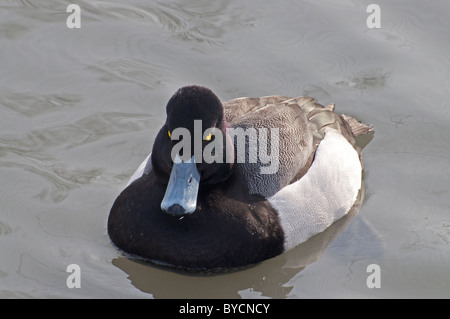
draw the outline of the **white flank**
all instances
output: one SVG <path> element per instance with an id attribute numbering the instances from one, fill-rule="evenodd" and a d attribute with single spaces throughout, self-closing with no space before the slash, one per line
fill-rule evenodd
<path id="1" fill-rule="evenodd" d="M 272 207 L 278 212 L 281 224 L 285 234 L 285 240 L 284 249 L 288 250 L 305 241 L 314 235 L 323 231 L 348 212 L 355 202 L 362 183 L 362 168 L 358 154 L 352 146 L 340 133 L 333 129 L 329 129 L 317 149 L 314 161 L 306 174 L 298 181 L 285 187 L 268 199 Z"/>
<path id="2" fill-rule="evenodd" d="M 140 165 L 130 178 L 126 186 L 127 187 L 134 181 L 141 177 L 142 177 L 143 174 L 151 155 L 151 152 Z"/>

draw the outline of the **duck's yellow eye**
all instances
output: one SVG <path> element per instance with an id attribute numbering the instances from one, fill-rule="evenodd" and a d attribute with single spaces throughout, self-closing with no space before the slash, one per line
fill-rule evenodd
<path id="1" fill-rule="evenodd" d="M 212 136 L 212 134 L 210 133 L 206 136 L 205 140 L 208 141 L 210 141 Z"/>
<path id="2" fill-rule="evenodd" d="M 171 133 L 169 129 L 168 134 L 169 138 L 171 138 Z"/>

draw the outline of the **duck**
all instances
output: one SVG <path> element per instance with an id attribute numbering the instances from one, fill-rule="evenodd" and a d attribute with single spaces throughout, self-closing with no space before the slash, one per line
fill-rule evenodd
<path id="1" fill-rule="evenodd" d="M 360 147 L 356 145 L 356 137 L 371 132 L 373 127 L 346 115 L 336 113 L 334 104 L 323 106 L 311 97 L 266 96 L 257 98 L 243 97 L 223 102 L 208 88 L 196 84 L 179 88 L 166 104 L 166 120 L 156 136 L 150 153 L 131 177 L 126 187 L 114 201 L 107 222 L 107 231 L 112 244 L 123 253 L 152 263 L 187 270 L 204 270 L 237 268 L 256 264 L 284 253 L 322 232 L 350 211 L 362 187 L 363 166 Z"/>

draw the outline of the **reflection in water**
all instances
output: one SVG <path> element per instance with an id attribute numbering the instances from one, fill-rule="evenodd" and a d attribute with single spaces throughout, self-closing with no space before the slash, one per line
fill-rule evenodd
<path id="1" fill-rule="evenodd" d="M 180 272 L 175 272 L 170 269 L 152 266 L 123 257 L 119 257 L 112 260 L 113 264 L 127 273 L 132 284 L 141 291 L 150 293 L 156 298 L 232 298 L 264 296 L 275 298 L 286 298 L 293 286 L 286 285 L 290 280 L 308 265 L 317 261 L 332 241 L 343 231 L 357 214 L 364 199 L 364 190 L 362 190 L 358 199 L 347 215 L 336 222 L 326 230 L 300 245 L 281 255 L 251 267 L 239 270 L 205 275 Z"/>

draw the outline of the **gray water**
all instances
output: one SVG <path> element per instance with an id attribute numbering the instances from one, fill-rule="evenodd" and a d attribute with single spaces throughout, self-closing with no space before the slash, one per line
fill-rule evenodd
<path id="1" fill-rule="evenodd" d="M 0 298 L 163 298 L 315 298 L 357 298 L 450 297 L 450 2 L 445 0 L 423 1 L 379 0 L 381 28 L 368 28 L 366 7 L 373 1 L 222 1 L 78 0 L 81 10 L 81 28 L 69 29 L 66 24 L 68 1 L 0 0 Z M 150 151 L 154 137 L 165 119 L 164 105 L 176 89 L 189 83 L 208 86 L 223 100 L 244 96 L 284 95 L 289 96 L 312 95 L 322 104 L 335 103 L 338 110 L 375 126 L 376 133 L 363 152 L 365 172 L 365 196 L 361 208 L 323 234 L 285 254 L 245 270 L 218 275 L 187 275 L 129 260 L 112 247 L 105 230 L 110 207 L 132 173 Z M 81 288 L 67 288 L 69 264 L 80 265 Z M 367 267 L 372 264 L 379 265 L 380 288 L 369 288 Z"/>

